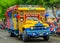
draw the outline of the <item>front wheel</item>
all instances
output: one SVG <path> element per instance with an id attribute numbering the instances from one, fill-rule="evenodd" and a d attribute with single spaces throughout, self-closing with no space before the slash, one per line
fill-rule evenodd
<path id="1" fill-rule="evenodd" d="M 14 37 L 16 36 L 12 33 L 10 33 L 10 37 Z"/>
<path id="2" fill-rule="evenodd" d="M 42 38 L 46 41 L 50 40 L 49 39 L 49 36 L 45 36 Z"/>
<path id="3" fill-rule="evenodd" d="M 28 40 L 28 36 L 25 30 L 24 33 L 22 35 L 22 40 L 25 42 L 29 41 Z"/>
<path id="4" fill-rule="evenodd" d="M 17 38 L 20 40 L 22 40 L 22 35 L 18 35 Z"/>

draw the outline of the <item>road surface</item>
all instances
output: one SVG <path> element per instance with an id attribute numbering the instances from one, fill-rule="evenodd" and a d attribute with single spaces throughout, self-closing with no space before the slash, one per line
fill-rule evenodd
<path id="1" fill-rule="evenodd" d="M 60 43 L 60 38 L 56 37 L 52 37 L 51 35 L 49 41 L 45 41 L 41 39 L 33 39 L 28 42 L 24 42 L 21 40 L 16 39 L 18 38 L 13 37 L 9 37 L 9 33 L 5 30 L 0 30 L 0 43 Z"/>

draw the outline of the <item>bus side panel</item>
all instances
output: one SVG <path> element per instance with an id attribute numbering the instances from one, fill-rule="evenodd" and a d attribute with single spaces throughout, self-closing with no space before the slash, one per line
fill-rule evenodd
<path id="1" fill-rule="evenodd" d="M 10 19 L 7 19 L 6 24 L 8 29 L 10 29 Z"/>
<path id="2" fill-rule="evenodd" d="M 20 21 L 20 19 L 18 19 L 18 24 L 19 28 L 18 26 L 20 32 L 22 32 L 23 27 L 21 26 L 23 26 L 23 22 Z"/>
<path id="3" fill-rule="evenodd" d="M 14 30 L 13 23 L 12 19 L 10 19 L 10 29 L 13 30 Z"/>
<path id="4" fill-rule="evenodd" d="M 17 23 L 16 18 L 13 18 L 13 22 L 14 30 L 17 30 Z"/>

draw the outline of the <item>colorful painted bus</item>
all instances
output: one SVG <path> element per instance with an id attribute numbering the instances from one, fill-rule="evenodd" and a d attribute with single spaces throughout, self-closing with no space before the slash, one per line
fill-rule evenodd
<path id="1" fill-rule="evenodd" d="M 49 40 L 50 28 L 48 24 L 46 22 L 46 18 L 48 15 L 46 13 L 46 9 L 42 7 L 34 5 L 35 6 L 30 5 L 24 6 L 26 5 L 17 5 L 19 6 L 14 6 L 10 8 L 7 10 L 5 15 L 7 20 L 6 19 L 7 24 L 6 22 L 8 29 L 8 30 L 10 34 L 10 36 L 16 36 L 21 38 L 19 39 L 22 39 L 24 41 L 28 41 L 30 37 L 31 38 L 34 38 L 43 37 L 44 40 Z"/>

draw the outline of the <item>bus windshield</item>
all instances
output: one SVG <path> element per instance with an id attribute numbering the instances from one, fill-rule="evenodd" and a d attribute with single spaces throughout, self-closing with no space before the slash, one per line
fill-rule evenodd
<path id="1" fill-rule="evenodd" d="M 38 21 L 38 18 L 36 17 L 27 17 L 27 20 L 31 20 Z"/>

